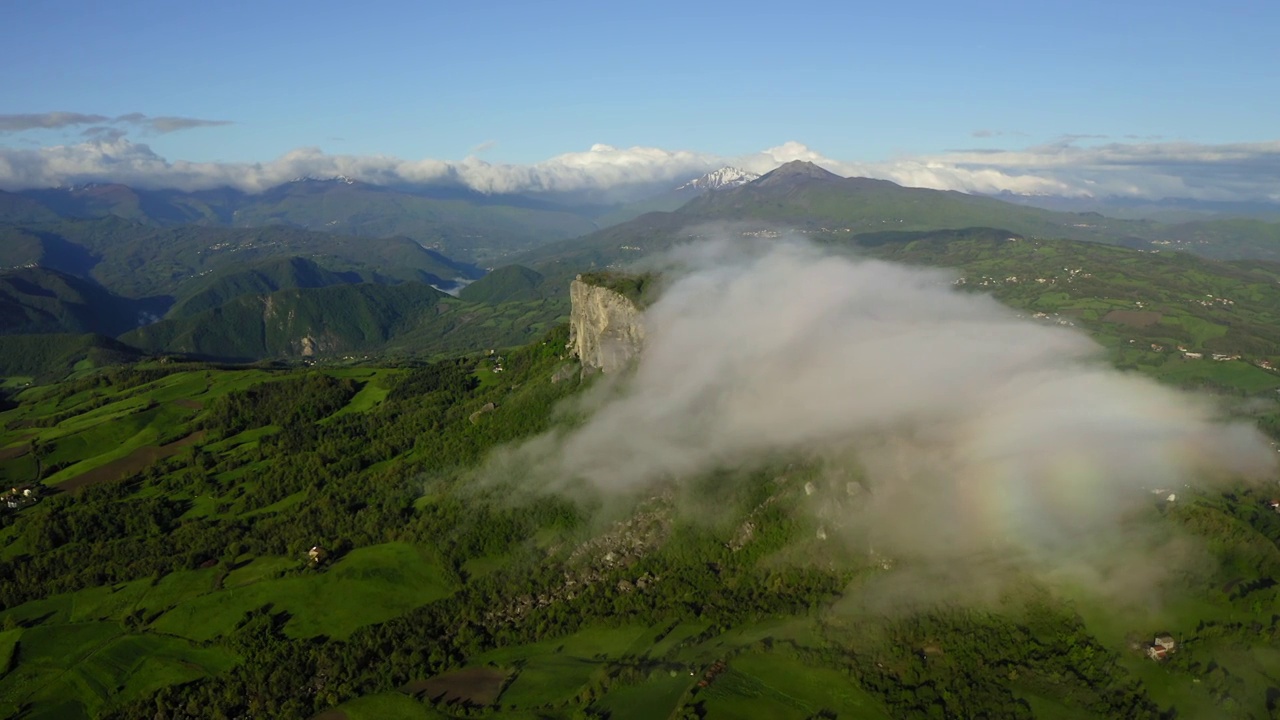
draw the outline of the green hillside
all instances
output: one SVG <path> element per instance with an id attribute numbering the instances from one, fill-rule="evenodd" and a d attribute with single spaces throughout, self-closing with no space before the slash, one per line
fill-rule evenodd
<path id="1" fill-rule="evenodd" d="M 567 316 L 566 283 L 549 283 L 529 269 L 502 270 L 470 292 L 471 301 L 454 301 L 434 288 L 453 289 L 483 275 L 478 267 L 450 259 L 407 238 L 353 238 L 282 227 L 242 230 L 193 226 L 157 227 L 108 218 L 39 226 L 0 227 L 0 245 L 20 267 L 0 272 L 0 332 L 9 334 L 72 333 L 125 334 L 124 341 L 149 352 L 242 361 L 266 359 L 339 358 L 351 353 L 431 357 L 440 353 L 520 344 Z M 0 364 L 29 368 L 17 342 L 0 346 Z"/>
<path id="2" fill-rule="evenodd" d="M 512 301 L 522 301 L 535 300 L 541 297 L 540 286 L 544 278 L 542 274 L 523 266 L 511 265 L 498 268 L 476 281 L 468 285 L 460 291 L 458 298 L 472 302 L 495 304 Z"/>
<path id="3" fill-rule="evenodd" d="M 167 314 L 171 319 L 185 317 L 221 306 L 239 296 L 251 294 L 265 295 L 283 289 L 315 288 L 373 280 L 355 273 L 340 274 L 328 270 L 309 259 L 301 257 L 287 257 L 268 260 L 243 267 L 235 266 L 220 269 L 182 289 L 181 296 Z"/>
<path id="4" fill-rule="evenodd" d="M 263 358 L 323 356 L 375 349 L 397 334 L 429 324 L 440 324 L 440 314 L 433 309 L 447 295 L 423 284 L 407 283 L 393 286 L 366 284 L 313 288 L 293 288 L 263 295 L 240 295 L 221 306 L 181 318 L 166 320 L 126 333 L 121 340 L 147 351 L 177 353 L 224 360 L 251 360 Z"/>
<path id="5" fill-rule="evenodd" d="M 266 294 L 243 294 L 220 306 L 190 315 L 163 320 L 122 335 L 120 340 L 150 353 L 179 354 L 220 361 L 253 361 L 266 359 L 339 361 L 352 356 L 433 357 L 446 353 L 519 345 L 568 316 L 565 300 L 510 301 L 490 305 L 460 301 L 421 283 L 386 285 L 364 283 L 313 288 L 293 288 Z"/>
<path id="6" fill-rule="evenodd" d="M 46 207 L 37 200 L 15 193 L 0 190 L 0 222 L 11 223 L 44 222 L 58 221 L 59 217 L 57 213 Z"/>
<path id="7" fill-rule="evenodd" d="M 1249 363 L 1280 363 L 1277 329 L 1280 325 L 1280 264 L 1257 262 L 1222 262 L 1174 252 L 1144 252 L 1083 242 L 1024 239 L 1002 230 L 976 228 L 959 231 L 875 234 L 857 237 L 851 250 L 845 239 L 829 237 L 827 243 L 874 257 L 929 266 L 955 268 L 962 287 L 991 295 L 1046 322 L 1069 323 L 1087 330 L 1112 349 L 1120 365 L 1142 369 L 1160 377 L 1239 392 L 1262 387 L 1280 387 L 1280 378 Z"/>
<path id="8" fill-rule="evenodd" d="M 1280 262 L 1280 222 L 1267 222 L 1262 220 L 1241 218 L 1237 219 L 1221 218 L 1179 224 L 1153 229 L 1149 236 L 1155 247 L 1170 250 L 1180 250 L 1208 257 L 1222 259 L 1259 259 Z"/>
<path id="9" fill-rule="evenodd" d="M 60 379 L 75 367 L 99 367 L 136 361 L 140 355 L 138 350 L 111 338 L 94 334 L 41 333 L 24 335 L 4 335 L 0 340 L 0 377 L 36 377 L 47 382 Z"/>
<path id="10" fill-rule="evenodd" d="M 75 334 L 92 333 L 115 335 L 137 326 L 144 305 L 114 295 L 96 284 L 58 271 L 39 267 L 28 267 L 0 271 L 0 334 L 71 333 Z"/>

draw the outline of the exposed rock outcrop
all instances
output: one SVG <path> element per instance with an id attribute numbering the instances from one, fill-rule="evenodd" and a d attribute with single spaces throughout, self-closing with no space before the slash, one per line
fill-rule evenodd
<path id="1" fill-rule="evenodd" d="M 580 276 L 570 284 L 571 308 L 569 349 L 581 362 L 585 370 L 590 369 L 599 370 L 607 374 L 621 372 L 641 349 L 645 335 L 642 313 L 632 301 L 618 292 L 584 282 Z"/>

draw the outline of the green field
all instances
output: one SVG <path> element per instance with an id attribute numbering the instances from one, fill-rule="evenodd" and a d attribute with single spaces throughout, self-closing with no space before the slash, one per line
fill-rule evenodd
<path id="1" fill-rule="evenodd" d="M 96 622 L 32 628 L 22 632 L 19 661 L 14 669 L 0 681 L 0 707 L 36 703 L 41 709 L 30 717 L 65 718 L 92 717 L 111 703 L 126 702 L 145 695 L 160 687 L 192 681 L 208 674 L 222 672 L 235 664 L 236 658 L 223 649 L 196 647 L 180 639 L 150 634 L 140 635 L 126 634 L 120 625 Z"/>
<path id="2" fill-rule="evenodd" d="M 216 572 L 211 569 L 179 572 L 166 575 L 154 584 L 148 579 L 135 580 L 127 583 L 90 588 L 76 592 L 61 594 L 23 604 L 0 613 L 0 618 L 10 618 L 25 623 L 43 619 L 47 622 L 75 623 L 102 620 L 117 620 L 136 610 L 159 611 L 183 601 L 195 598 L 211 591 Z"/>
<path id="3" fill-rule="evenodd" d="M 596 706 L 609 713 L 610 720 L 648 720 L 652 718 L 666 718 L 674 713 L 679 702 L 691 686 L 695 684 L 696 678 L 687 673 L 672 671 L 672 673 L 659 673 L 653 678 L 636 685 L 620 687 L 612 691 L 598 702 Z"/>
<path id="4" fill-rule="evenodd" d="M 834 712 L 838 718 L 887 719 L 891 716 L 878 703 L 845 674 L 833 669 L 807 665 L 783 653 L 746 653 L 731 659 L 728 673 L 712 682 L 697 698 L 705 701 L 709 718 L 794 718 L 802 720 L 823 710 Z"/>
<path id="5" fill-rule="evenodd" d="M 154 623 L 156 631 L 205 641 L 231 630 L 247 611 L 269 604 L 292 615 L 287 631 L 299 637 L 322 635 L 344 636 L 360 626 L 380 621 L 449 594 L 449 589 L 437 566 L 417 549 L 402 543 L 356 549 L 336 564 L 322 570 L 302 570 L 303 559 L 257 558 L 224 576 L 221 590 L 213 589 L 218 569 L 179 572 L 167 575 L 153 585 L 148 579 L 54 596 L 0 612 L 0 619 L 72 623 L 121 618 L 137 610 L 164 612 Z"/>
<path id="6" fill-rule="evenodd" d="M 698 635 L 708 629 L 709 625 L 705 623 L 695 622 L 682 622 L 674 625 L 671 630 L 649 649 L 649 655 L 654 658 L 663 658 L 676 651 L 681 644 L 689 643 Z"/>
<path id="7" fill-rule="evenodd" d="M 22 632 L 22 628 L 15 628 L 11 630 L 0 631 L 0 677 L 7 673 L 12 665 L 17 645 L 21 637 Z"/>
<path id="8" fill-rule="evenodd" d="M 602 673 L 602 664 L 591 660 L 562 654 L 536 654 L 525 660 L 516 678 L 498 699 L 500 705 L 532 709 L 562 705 L 575 697 L 592 678 Z"/>
<path id="9" fill-rule="evenodd" d="M 343 704 L 317 717 L 316 720 L 443 720 L 451 716 L 437 711 L 430 706 L 400 693 L 392 692 L 362 697 Z"/>
<path id="10" fill-rule="evenodd" d="M 335 418 L 350 413 L 365 413 L 381 405 L 386 399 L 397 379 L 402 376 L 402 371 L 394 369 L 353 367 L 351 368 L 335 368 L 327 371 L 331 375 L 338 378 L 349 378 L 361 383 L 360 389 L 348 404 L 324 421 L 329 423 Z"/>
<path id="11" fill-rule="evenodd" d="M 450 589 L 437 565 L 421 551 L 407 544 L 393 543 L 354 550 L 331 567 L 269 579 L 259 577 L 273 570 L 303 565 L 301 560 L 257 560 L 250 573 L 229 576 L 223 589 L 179 604 L 155 621 L 155 630 L 201 641 L 215 638 L 233 629 L 246 612 L 268 604 L 291 615 L 285 630 L 293 637 L 325 636 L 343 638 L 359 627 L 394 617 L 410 609 L 448 595 Z"/>

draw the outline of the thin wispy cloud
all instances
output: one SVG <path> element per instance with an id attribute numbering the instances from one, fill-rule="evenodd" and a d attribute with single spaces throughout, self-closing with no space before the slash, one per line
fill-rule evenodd
<path id="1" fill-rule="evenodd" d="M 223 120 L 213 120 L 184 117 L 163 116 L 147 118 L 140 123 L 159 134 L 163 134 L 200 127 L 211 127 L 231 125 L 233 121 Z"/>
<path id="2" fill-rule="evenodd" d="M 978 129 L 971 132 L 970 136 L 976 138 L 1015 137 L 1027 137 L 1026 133 L 1014 130 L 986 129 Z"/>
<path id="3" fill-rule="evenodd" d="M 1061 136 L 1050 144 L 1070 143 L 1082 140 L 1105 139 L 1110 139 L 1111 136 L 1105 134 L 1089 133 L 1069 133 Z"/>
<path id="4" fill-rule="evenodd" d="M 123 138 L 128 132 L 118 127 L 95 125 L 85 129 L 80 133 L 82 137 L 89 138 L 98 141 L 103 141 L 112 142 Z"/>
<path id="5" fill-rule="evenodd" d="M 899 162 L 889 169 L 890 179 L 907 184 L 975 192 L 1003 192 L 1081 197 L 1187 198 L 1216 201 L 1280 201 L 1280 141 L 1219 144 L 1180 142 L 1111 143 L 1080 145 L 1071 139 L 1053 144 L 995 153 L 960 152 Z"/>
<path id="6" fill-rule="evenodd" d="M 54 112 L 0 115 L 0 132 L 15 133 L 33 130 L 60 130 L 88 125 L 95 126 L 112 125 L 130 127 L 156 134 L 164 134 L 193 128 L 230 125 L 234 121 L 172 116 L 151 116 L 136 112 L 113 117 L 104 115 L 57 111 Z M 84 134 L 91 137 L 95 136 L 91 131 L 98 129 L 92 126 Z"/>
<path id="7" fill-rule="evenodd" d="M 58 129 L 107 122 L 112 118 L 102 115 L 66 112 L 48 112 L 44 113 L 0 114 L 0 132 L 21 132 L 40 129 Z"/>

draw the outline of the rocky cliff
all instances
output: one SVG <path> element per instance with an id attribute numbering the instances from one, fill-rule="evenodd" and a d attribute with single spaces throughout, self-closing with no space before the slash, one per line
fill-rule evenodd
<path id="1" fill-rule="evenodd" d="M 640 350 L 645 336 L 642 314 L 633 301 L 613 290 L 585 282 L 580 275 L 570 286 L 571 304 L 569 348 L 579 359 L 585 369 L 596 369 L 608 374 L 620 372 Z"/>

